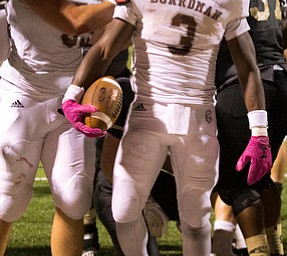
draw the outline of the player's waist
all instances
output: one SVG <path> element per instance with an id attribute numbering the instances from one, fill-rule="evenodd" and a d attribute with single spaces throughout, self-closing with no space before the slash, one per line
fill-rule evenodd
<path id="1" fill-rule="evenodd" d="M 7 81 L 13 84 L 28 94 L 35 95 L 42 95 L 47 98 L 56 97 L 54 96 L 63 95 L 67 88 L 70 84 L 72 77 L 72 72 L 70 75 L 59 72 L 55 72 L 52 74 L 38 74 L 31 72 L 24 71 L 20 71 L 16 69 L 9 65 L 8 61 L 6 61 L 2 64 L 1 69 L 0 76 Z"/>
<path id="2" fill-rule="evenodd" d="M 173 103 L 165 104 L 167 103 L 162 104 L 149 101 L 142 101 L 138 98 L 131 106 L 131 110 L 128 123 L 129 128 L 136 129 L 141 129 L 165 133 L 170 134 L 185 135 L 197 132 L 198 131 L 198 127 L 202 126 L 207 127 L 206 125 L 207 123 L 213 133 L 216 126 L 216 122 L 214 104 L 203 105 L 201 104 L 177 104 Z"/>

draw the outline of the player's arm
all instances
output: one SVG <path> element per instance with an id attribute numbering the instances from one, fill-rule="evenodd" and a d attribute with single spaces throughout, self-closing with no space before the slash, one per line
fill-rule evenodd
<path id="1" fill-rule="evenodd" d="M 246 32 L 235 38 L 227 41 L 232 57 L 237 69 L 237 72 L 243 95 L 248 113 L 249 127 L 251 130 L 251 138 L 245 150 L 239 159 L 236 168 L 239 172 L 243 169 L 247 163 L 251 162 L 248 174 L 247 182 L 250 186 L 258 181 L 271 169 L 272 163 L 271 151 L 267 131 L 267 113 L 265 110 L 265 95 L 260 73 L 256 60 L 256 55 L 253 42 L 248 32 Z"/>
<path id="2" fill-rule="evenodd" d="M 283 184 L 284 182 L 284 176 L 287 170 L 287 136 L 286 136 L 281 145 L 278 152 L 271 171 L 271 176 L 272 180 L 276 183 Z"/>
<path id="3" fill-rule="evenodd" d="M 18 0 L 30 8 L 38 15 L 47 22 L 61 31 L 66 34 L 72 35 L 76 35 L 84 33 L 93 31 L 104 27 L 107 23 L 111 21 L 114 9 L 114 4 L 110 2 L 105 2 L 97 4 L 85 5 L 76 5 L 72 2 L 67 0 Z"/>
<path id="4" fill-rule="evenodd" d="M 94 44 L 85 56 L 76 72 L 71 84 L 68 88 L 64 96 L 62 103 L 62 109 L 66 117 L 75 128 L 90 137 L 99 137 L 105 135 L 99 128 L 91 128 L 83 124 L 82 117 L 85 113 L 92 113 L 98 111 L 93 105 L 83 105 L 79 104 L 84 92 L 93 82 L 102 77 L 104 73 L 115 56 L 121 51 L 126 48 L 130 41 L 134 28 L 132 25 L 121 20 L 115 19 L 110 23 L 108 28 L 102 36 L 98 43 Z"/>
<path id="5" fill-rule="evenodd" d="M 86 89 L 96 80 L 104 75 L 105 72 L 109 65 L 117 54 L 128 47 L 130 44 L 131 37 L 134 30 L 134 26 L 121 20 L 117 19 L 113 19 L 113 21 L 108 24 L 103 34 L 97 43 L 93 45 L 84 58 L 80 64 L 76 72 L 72 81 L 72 84 L 82 87 Z"/>
<path id="6" fill-rule="evenodd" d="M 241 85 L 242 91 L 245 101 L 246 107 L 249 112 L 255 110 L 265 110 L 265 100 L 264 91 L 260 74 L 260 71 L 257 65 L 255 52 L 254 45 L 250 36 L 248 32 L 246 32 L 241 35 L 227 42 L 234 62 L 236 66 L 239 80 Z"/>

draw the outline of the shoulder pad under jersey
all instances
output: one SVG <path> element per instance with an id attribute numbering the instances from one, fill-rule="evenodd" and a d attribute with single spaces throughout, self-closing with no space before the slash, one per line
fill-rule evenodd
<path id="1" fill-rule="evenodd" d="M 116 4 L 119 5 L 123 5 L 128 3 L 129 2 L 131 1 L 129 0 L 115 0 Z"/>

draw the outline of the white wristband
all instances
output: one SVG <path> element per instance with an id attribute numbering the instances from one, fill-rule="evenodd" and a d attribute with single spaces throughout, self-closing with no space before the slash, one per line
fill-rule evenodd
<path id="1" fill-rule="evenodd" d="M 250 128 L 252 132 L 252 136 L 268 136 L 267 129 L 268 124 L 267 117 L 267 112 L 264 110 L 253 110 L 255 111 L 251 111 L 247 114 L 248 116 L 249 124 L 249 128 Z"/>
<path id="2" fill-rule="evenodd" d="M 252 129 L 254 127 L 260 127 L 267 128 L 268 124 L 267 117 L 267 112 L 264 110 L 256 110 L 248 112 L 249 128 Z"/>
<path id="3" fill-rule="evenodd" d="M 63 103 L 68 100 L 73 100 L 77 102 L 78 103 L 80 102 L 85 92 L 83 87 L 81 87 L 71 84 L 68 88 L 66 92 L 62 101 L 62 103 Z"/>

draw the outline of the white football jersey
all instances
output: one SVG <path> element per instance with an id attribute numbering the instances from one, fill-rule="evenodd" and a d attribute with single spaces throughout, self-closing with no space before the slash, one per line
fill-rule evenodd
<path id="1" fill-rule="evenodd" d="M 249 30 L 249 27 L 245 18 L 248 14 L 249 0 L 207 0 L 203 1 L 193 0 L 131 0 L 128 4 L 116 6 L 114 18 L 119 18 L 128 22 L 136 27 L 133 37 L 133 44 L 135 45 L 134 60 L 133 66 L 136 71 L 133 81 L 133 86 L 139 97 L 165 103 L 209 104 L 213 102 L 215 89 L 214 82 L 216 58 L 220 42 L 224 36 L 229 40 Z"/>
<path id="2" fill-rule="evenodd" d="M 48 97 L 53 97 L 64 93 L 69 85 L 74 74 L 82 58 L 81 48 L 77 45 L 78 37 L 65 35 L 41 19 L 28 8 L 22 4 L 17 0 L 9 0 L 7 7 L 7 19 L 11 29 L 12 45 L 12 50 L 8 60 L 3 63 L 1 67 L 1 77 L 21 88 L 29 94 Z"/>

